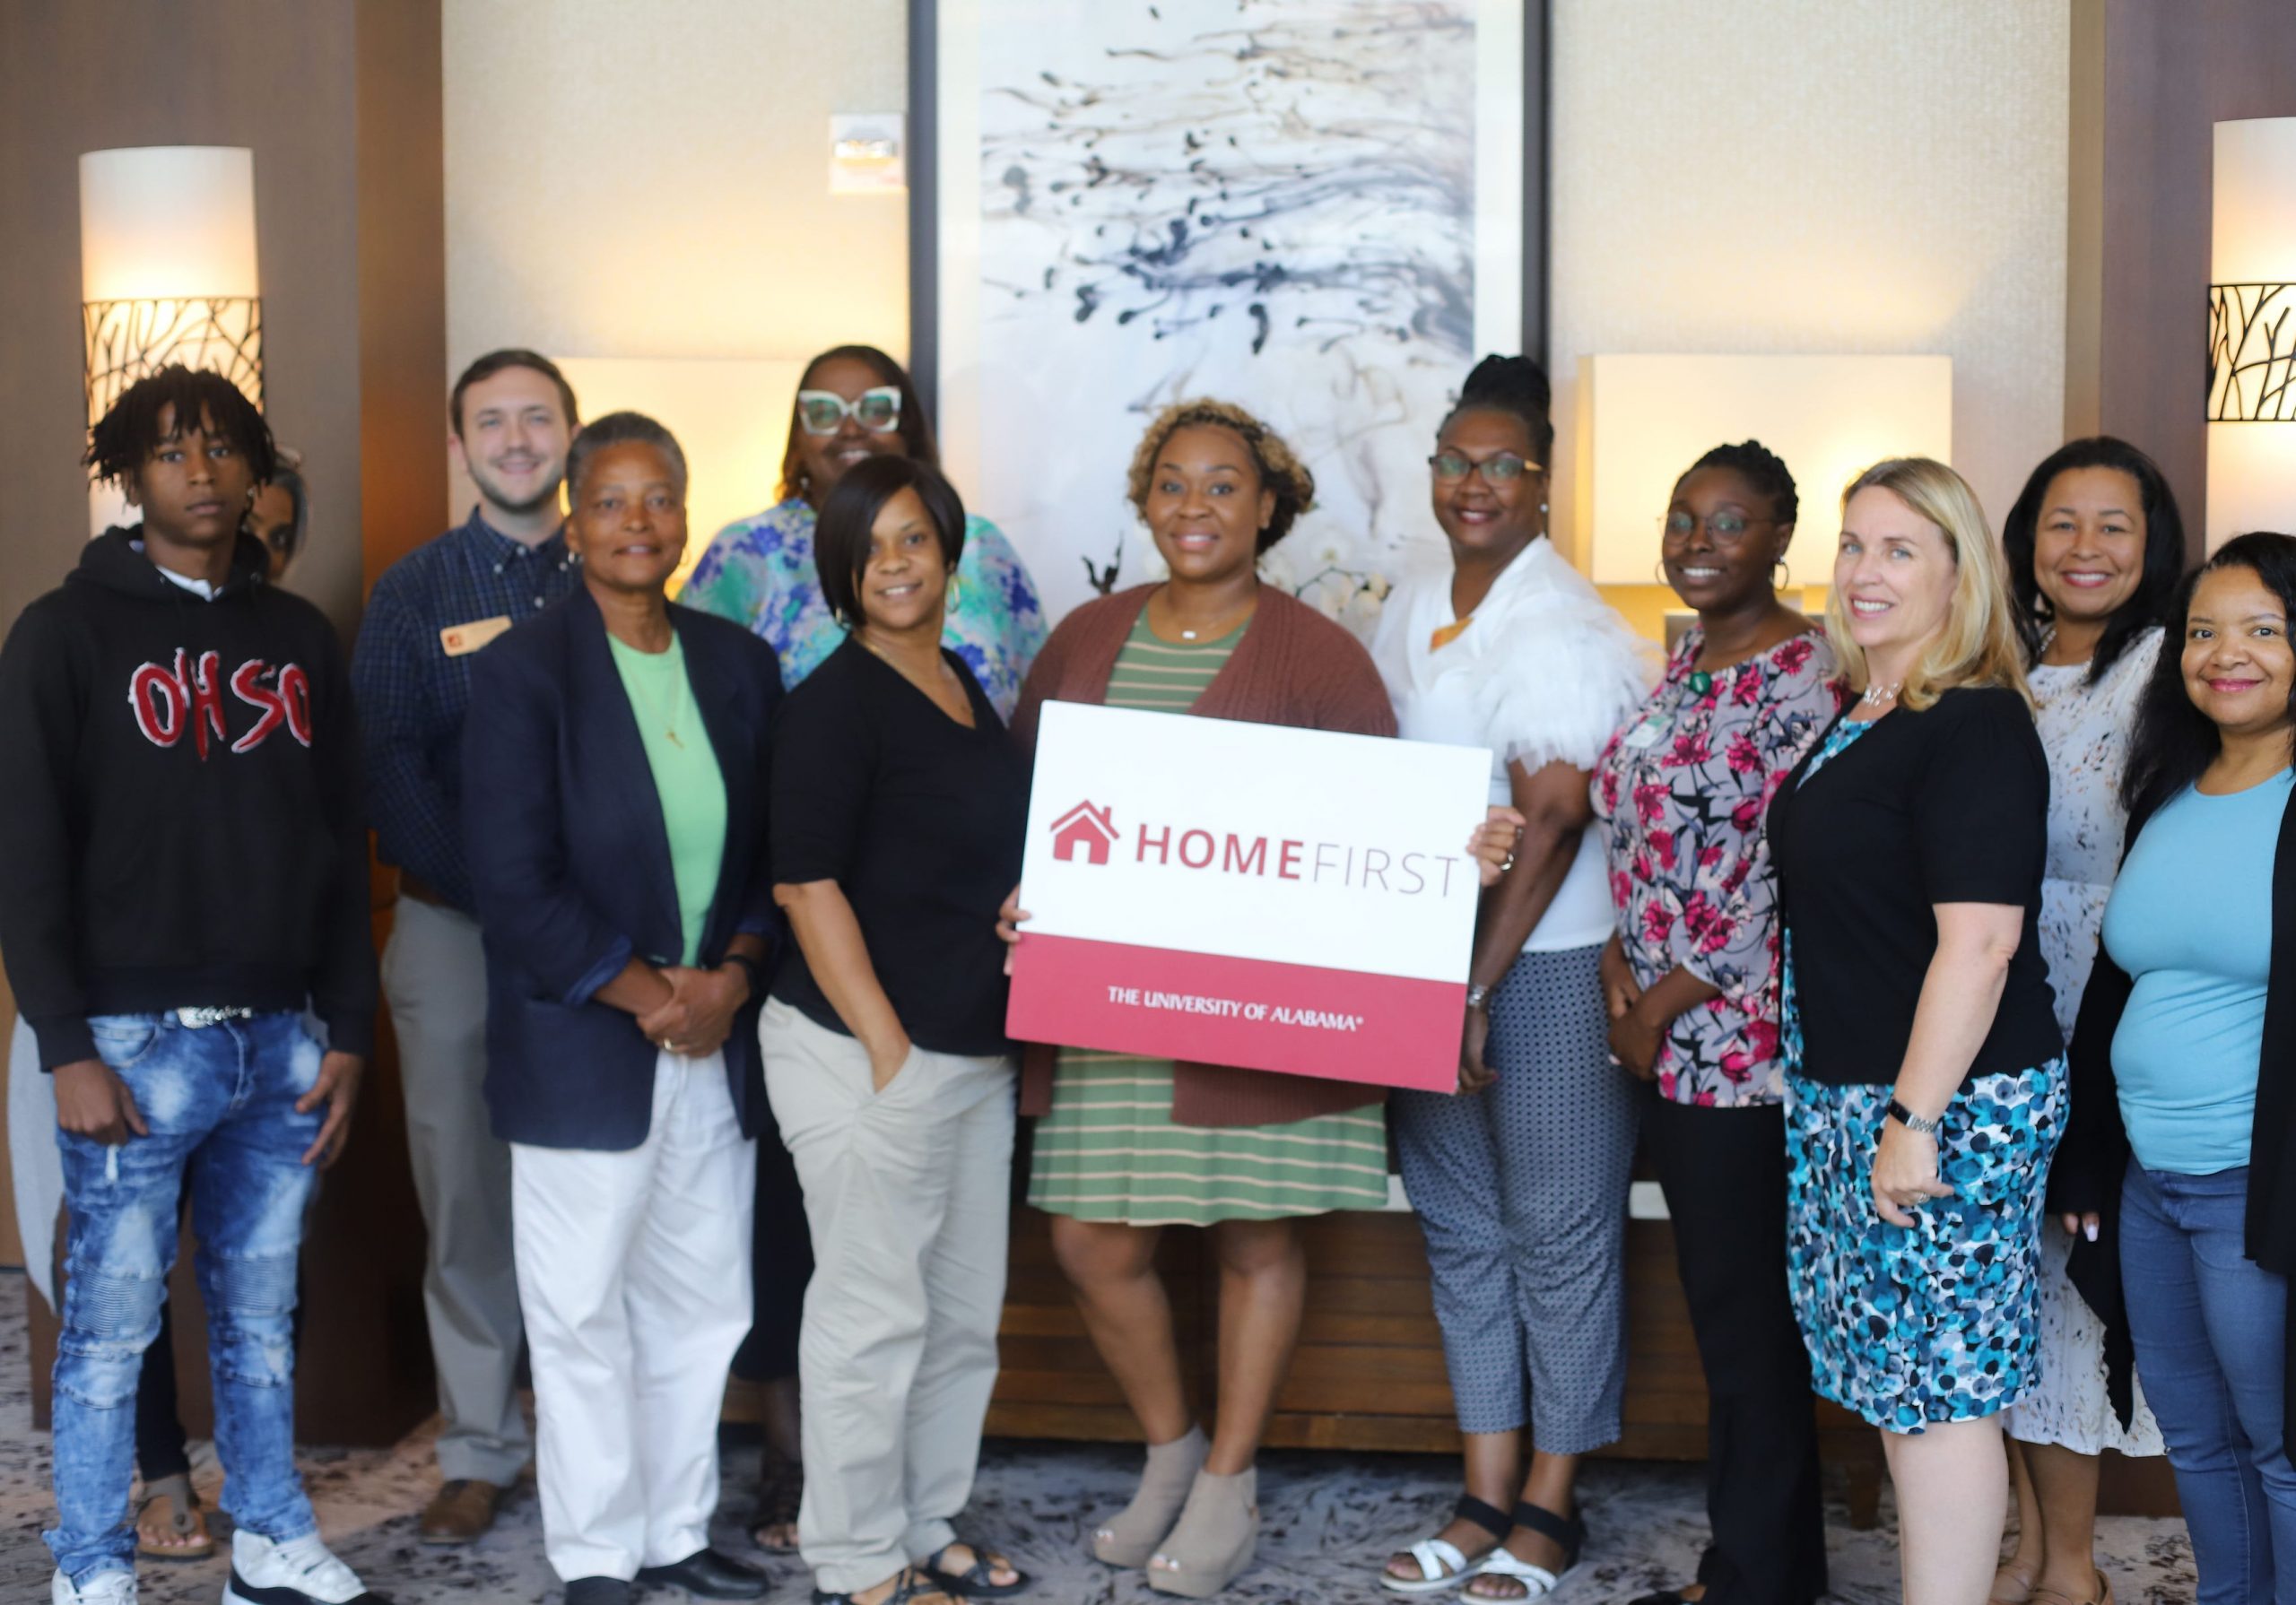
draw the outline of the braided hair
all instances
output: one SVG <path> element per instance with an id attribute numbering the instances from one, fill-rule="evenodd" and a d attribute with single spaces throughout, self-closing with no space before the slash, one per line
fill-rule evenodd
<path id="1" fill-rule="evenodd" d="M 1707 468 L 1724 468 L 1739 473 L 1772 504 L 1773 515 L 1780 524 L 1792 525 L 1797 520 L 1798 497 L 1795 481 L 1783 459 L 1751 438 L 1741 444 L 1718 446 L 1705 453 L 1674 482 L 1676 492 L 1691 475 Z"/>
<path id="2" fill-rule="evenodd" d="M 1527 356 L 1493 355 L 1487 356 L 1469 372 L 1456 404 L 1442 421 L 1444 429 L 1463 412 L 1486 410 L 1512 413 L 1526 425 L 1540 465 L 1551 464 L 1554 433 L 1551 415 L 1552 388 L 1547 374 L 1539 363 Z"/>
<path id="3" fill-rule="evenodd" d="M 256 406 L 230 379 L 217 372 L 170 364 L 132 385 L 89 430 L 89 444 L 82 461 L 101 481 L 129 487 L 152 450 L 162 442 L 161 417 L 172 407 L 175 435 L 196 427 L 228 440 L 248 461 L 255 485 L 269 484 L 277 469 L 276 451 L 269 427 Z"/>

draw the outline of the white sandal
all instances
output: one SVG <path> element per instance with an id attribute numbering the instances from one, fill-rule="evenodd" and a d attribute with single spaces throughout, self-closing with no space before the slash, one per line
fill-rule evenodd
<path id="1" fill-rule="evenodd" d="M 1455 1517 L 1482 1528 L 1494 1536 L 1494 1549 L 1484 1557 L 1470 1559 L 1457 1547 L 1439 1537 L 1415 1543 L 1405 1551 L 1419 1566 L 1421 1574 L 1418 1579 L 1402 1578 L 1383 1568 L 1379 1579 L 1384 1589 L 1405 1595 L 1430 1594 L 1457 1586 L 1483 1570 L 1492 1556 L 1504 1552 L 1497 1545 L 1503 1542 L 1508 1522 L 1504 1513 L 1470 1496 L 1463 1496 L 1455 1508 Z"/>
<path id="2" fill-rule="evenodd" d="M 1483 1575 L 1510 1577 L 1524 1583 L 1527 1592 L 1518 1596 L 1474 1595 L 1474 1599 L 1498 1601 L 1501 1605 L 1513 1605 L 1513 1601 L 1539 1600 L 1552 1592 L 1559 1584 L 1559 1575 L 1546 1568 L 1518 1559 L 1502 1546 L 1486 1558 L 1480 1569 Z"/>
<path id="3" fill-rule="evenodd" d="M 1515 1605 L 1516 1601 L 1535 1601 L 1552 1594 L 1559 1585 L 1561 1575 L 1518 1557 L 1501 1543 L 1486 1559 L 1481 1569 L 1483 1575 L 1509 1577 L 1522 1583 L 1526 1591 L 1520 1596 L 1468 1595 L 1471 1600 L 1500 1601 L 1500 1605 Z M 1518 1502 L 1514 1514 L 1516 1525 L 1547 1536 L 1562 1547 L 1565 1552 L 1564 1574 L 1575 1568 L 1587 1533 L 1583 1515 L 1565 1519 L 1526 1502 Z"/>

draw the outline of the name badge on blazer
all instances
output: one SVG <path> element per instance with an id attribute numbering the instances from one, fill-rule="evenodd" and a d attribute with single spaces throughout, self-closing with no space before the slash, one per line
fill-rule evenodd
<path id="1" fill-rule="evenodd" d="M 511 628 L 511 620 L 507 614 L 442 629 L 439 633 L 442 650 L 449 657 L 463 655 L 478 650 Z"/>

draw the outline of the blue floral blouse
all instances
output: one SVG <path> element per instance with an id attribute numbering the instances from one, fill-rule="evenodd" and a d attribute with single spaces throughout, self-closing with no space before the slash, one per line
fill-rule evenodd
<path id="1" fill-rule="evenodd" d="M 718 532 L 700 558 L 678 598 L 683 604 L 742 623 L 775 649 L 786 686 L 795 686 L 825 661 L 847 636 L 831 613 L 821 587 L 814 560 L 815 512 L 804 499 L 794 498 Z M 1010 721 L 1026 671 L 1047 638 L 1047 625 L 1033 582 L 1011 542 L 987 519 L 968 516 L 963 552 L 951 588 L 944 641 L 964 660 L 1002 717 Z"/>

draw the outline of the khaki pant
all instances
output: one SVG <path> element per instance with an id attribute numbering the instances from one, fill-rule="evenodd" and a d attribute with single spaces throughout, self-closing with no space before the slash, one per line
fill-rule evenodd
<path id="1" fill-rule="evenodd" d="M 952 1522 L 969 1499 L 997 1362 L 996 1340 L 1005 1282 L 1011 1163 L 1014 1125 L 1011 1058 L 966 1057 L 917 1049 L 882 1094 L 874 1091 L 869 1055 L 855 1039 L 823 1028 L 778 1001 L 768 1005 L 760 1027 L 767 1090 L 804 1191 L 818 1265 L 805 1296 L 799 1353 L 805 1489 L 799 1522 L 800 1550 L 822 1590 L 839 1593 L 873 1587 L 953 1540 Z"/>
<path id="2" fill-rule="evenodd" d="M 382 962 L 382 977 L 398 1045 L 413 1176 L 427 1233 L 424 1301 L 444 1421 L 435 1453 L 442 1477 L 510 1486 L 534 1453 L 516 1382 L 524 1337 L 512 1242 L 509 1147 L 493 1137 L 482 1090 L 485 1070 L 486 976 L 479 925 L 465 915 L 402 896 Z"/>

